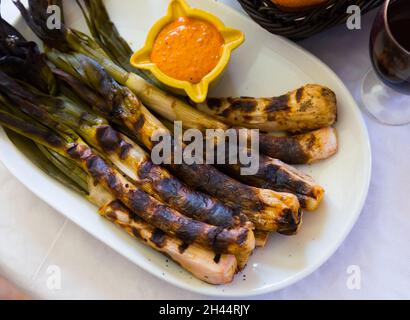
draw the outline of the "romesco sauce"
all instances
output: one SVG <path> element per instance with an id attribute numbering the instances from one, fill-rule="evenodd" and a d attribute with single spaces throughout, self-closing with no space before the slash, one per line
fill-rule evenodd
<path id="1" fill-rule="evenodd" d="M 181 17 L 163 28 L 155 40 L 151 55 L 151 61 L 157 65 L 159 69 L 167 75 L 175 79 L 197 83 L 215 68 L 221 57 L 224 44 L 224 40 L 221 34 L 216 27 L 209 23 L 199 19 L 185 17 Z"/>

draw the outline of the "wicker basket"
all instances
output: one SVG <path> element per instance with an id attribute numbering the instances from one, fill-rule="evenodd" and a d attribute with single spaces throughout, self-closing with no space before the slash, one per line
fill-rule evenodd
<path id="1" fill-rule="evenodd" d="M 331 0 L 325 5 L 301 11 L 287 12 L 280 9 L 269 0 L 237 0 L 254 21 L 270 32 L 284 36 L 294 40 L 300 40 L 311 36 L 328 28 L 346 21 L 349 15 L 346 11 L 349 5 L 359 5 L 363 14 L 376 7 L 382 4 L 385 0 Z"/>

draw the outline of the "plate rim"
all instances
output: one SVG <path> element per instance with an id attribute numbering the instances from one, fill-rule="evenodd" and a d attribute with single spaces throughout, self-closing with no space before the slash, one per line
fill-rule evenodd
<path id="1" fill-rule="evenodd" d="M 222 291 L 213 290 L 206 287 L 197 287 L 173 277 L 164 278 L 159 274 L 149 268 L 150 263 L 145 263 L 144 261 L 136 262 L 130 257 L 117 250 L 114 245 L 107 241 L 96 232 L 83 227 L 79 221 L 73 217 L 68 215 L 53 201 L 48 201 L 48 197 L 45 193 L 30 185 L 29 181 L 19 173 L 19 169 L 11 161 L 13 157 L 4 156 L 5 152 L 0 152 L 0 160 L 11 174 L 21 182 L 27 189 L 62 215 L 74 223 L 82 229 L 140 268 L 161 280 L 170 283 L 176 287 L 196 293 L 213 297 L 237 298 L 246 297 L 253 297 L 281 290 L 296 283 L 305 278 L 317 270 L 327 261 L 331 258 L 345 240 L 352 230 L 362 212 L 367 198 L 371 180 L 372 164 L 373 163 L 369 136 L 366 124 L 357 103 L 352 94 L 337 74 L 325 63 L 309 51 L 285 38 L 274 34 L 268 34 L 271 36 L 277 38 L 276 40 L 307 56 L 325 72 L 339 86 L 346 101 L 351 107 L 358 120 L 360 130 L 365 139 L 363 147 L 365 156 L 363 160 L 366 165 L 366 169 L 362 183 L 360 200 L 349 224 L 336 242 L 314 263 L 286 280 L 257 289 L 253 289 L 251 292 L 245 293 L 243 289 L 237 293 L 231 292 L 226 293 Z M 6 146 L 12 152 L 29 166 L 33 167 L 36 174 L 42 171 L 34 165 L 11 141 L 2 127 L 0 125 L 0 146 Z M 213 0 L 207 0 L 227 11 L 231 14 L 254 23 L 252 19 L 231 7 L 223 3 Z M 19 14 L 8 22 L 14 26 L 21 18 Z M 268 32 L 261 28 L 260 28 L 260 32 Z"/>

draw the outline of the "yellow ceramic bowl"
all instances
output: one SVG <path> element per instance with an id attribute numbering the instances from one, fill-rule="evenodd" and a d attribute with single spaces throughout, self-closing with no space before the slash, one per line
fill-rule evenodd
<path id="1" fill-rule="evenodd" d="M 190 8 L 184 0 L 171 0 L 168 9 L 167 14 L 155 23 L 148 33 L 145 46 L 141 49 L 132 55 L 130 62 L 134 67 L 150 71 L 158 80 L 170 88 L 180 93 L 186 93 L 194 102 L 199 103 L 205 101 L 208 91 L 209 85 L 221 75 L 227 66 L 229 62 L 232 51 L 244 42 L 244 35 L 241 31 L 225 27 L 225 25 L 218 18 L 211 14 L 202 10 Z M 208 22 L 214 25 L 221 34 L 224 40 L 223 52 L 221 56 L 220 60 L 213 70 L 208 74 L 198 83 L 192 83 L 187 81 L 183 81 L 170 77 L 163 72 L 151 61 L 150 57 L 153 46 L 157 36 L 165 26 L 181 17 L 186 17 L 200 19 Z"/>

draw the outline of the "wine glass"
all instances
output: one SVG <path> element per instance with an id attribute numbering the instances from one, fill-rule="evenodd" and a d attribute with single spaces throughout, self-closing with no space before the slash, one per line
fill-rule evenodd
<path id="1" fill-rule="evenodd" d="M 404 125 L 410 123 L 410 0 L 386 0 L 384 4 L 378 13 L 373 25 L 370 38 L 370 55 L 373 67 L 365 76 L 362 85 L 362 98 L 365 109 L 369 113 L 382 123 L 389 125 Z"/>

